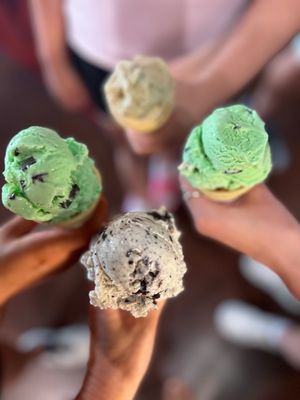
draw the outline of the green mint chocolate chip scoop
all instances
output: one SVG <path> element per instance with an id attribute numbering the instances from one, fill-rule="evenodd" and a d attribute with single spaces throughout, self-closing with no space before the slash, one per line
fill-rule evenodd
<path id="1" fill-rule="evenodd" d="M 180 168 L 181 175 L 185 176 L 192 186 L 196 188 L 211 191 L 220 189 L 231 191 L 246 187 L 251 187 L 265 180 L 271 170 L 272 164 L 267 132 L 265 130 L 263 121 L 255 111 L 243 105 L 233 105 L 231 106 L 217 109 L 211 114 L 198 126 L 193 129 L 188 138 L 184 148 L 183 157 L 183 163 Z"/>
<path id="2" fill-rule="evenodd" d="M 12 138 L 6 150 L 4 175 L 6 182 L 2 189 L 2 201 L 5 207 L 26 219 L 41 222 L 61 223 L 89 209 L 98 199 L 102 189 L 99 177 L 95 174 L 94 162 L 89 156 L 87 147 L 72 138 L 63 139 L 54 131 L 45 127 L 32 126 L 20 132 Z"/>

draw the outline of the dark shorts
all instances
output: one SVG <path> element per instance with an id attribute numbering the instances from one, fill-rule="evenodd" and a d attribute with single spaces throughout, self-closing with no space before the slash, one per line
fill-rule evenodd
<path id="1" fill-rule="evenodd" d="M 78 72 L 89 92 L 91 97 L 96 105 L 105 112 L 107 112 L 107 109 L 103 89 L 103 85 L 111 72 L 100 68 L 93 65 L 83 59 L 77 54 L 72 50 L 70 48 L 70 54 L 71 60 L 74 66 Z"/>

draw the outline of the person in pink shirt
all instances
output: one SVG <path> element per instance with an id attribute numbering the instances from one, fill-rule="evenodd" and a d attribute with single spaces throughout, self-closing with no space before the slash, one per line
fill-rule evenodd
<path id="1" fill-rule="evenodd" d="M 141 135 L 137 132 L 126 131 L 127 139 L 134 152 L 139 155 L 158 154 L 173 148 L 177 151 L 192 126 L 198 122 L 215 107 L 237 95 L 296 34 L 300 27 L 300 4 L 298 0 L 251 0 L 142 0 L 112 0 L 108 1 L 90 0 L 30 0 L 37 52 L 42 68 L 44 79 L 50 93 L 66 108 L 73 111 L 83 111 L 95 104 L 105 111 L 105 101 L 98 91 L 117 61 L 140 54 L 158 56 L 166 60 L 176 81 L 177 93 L 174 113 L 164 127 L 150 135 Z M 131 199 L 146 199 L 152 193 L 146 190 L 147 173 L 144 161 L 130 152 L 126 143 L 120 140 L 115 142 L 115 156 L 120 174 Z M 144 208 L 141 202 L 131 201 L 123 208 Z M 161 170 L 153 175 L 160 175 Z M 167 165 L 164 170 L 170 171 Z"/>

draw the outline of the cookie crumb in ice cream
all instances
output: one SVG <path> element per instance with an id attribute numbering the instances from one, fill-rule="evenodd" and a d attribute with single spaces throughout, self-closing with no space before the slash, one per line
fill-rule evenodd
<path id="1" fill-rule="evenodd" d="M 104 309 L 108 308 L 128 310 L 135 317 L 146 316 L 149 311 L 156 308 L 159 300 L 177 296 L 183 289 L 183 277 L 186 271 L 186 267 L 179 239 L 180 234 L 175 225 L 174 217 L 164 208 L 148 212 L 135 212 L 124 214 L 111 221 L 91 244 L 90 249 L 83 256 L 81 261 L 87 268 L 88 276 L 95 284 L 95 289 L 90 292 L 90 300 L 93 305 Z"/>

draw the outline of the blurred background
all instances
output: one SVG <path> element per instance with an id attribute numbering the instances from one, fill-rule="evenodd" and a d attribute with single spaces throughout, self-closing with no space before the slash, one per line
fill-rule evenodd
<path id="1" fill-rule="evenodd" d="M 265 400 L 300 399 L 299 371 L 290 365 L 279 355 L 235 345 L 221 338 L 214 325 L 213 318 L 215 308 L 226 299 L 239 299 L 265 310 L 300 322 L 298 315 L 292 316 L 261 290 L 254 287 L 241 276 L 238 266 L 240 258 L 238 254 L 197 234 L 183 205 L 175 212 L 179 226 L 183 233 L 182 238 L 188 270 L 185 280 L 185 292 L 168 303 L 161 322 L 154 359 L 136 399 L 142 400 L 165 399 L 163 392 L 166 384 L 174 379 L 184 383 L 192 394 L 181 399 L 218 400 Z M 6 307 L 0 330 L 1 352 L 1 399 L 8 400 L 28 399 L 32 400 L 71 399 L 79 389 L 85 370 L 84 362 L 87 339 L 86 329 L 88 297 L 83 268 L 78 264 L 69 270 L 53 277 L 16 297 Z M 109 200 L 110 211 L 112 215 L 119 211 L 123 193 L 112 161 L 113 157 L 111 143 L 100 131 L 106 129 L 105 125 L 97 124 L 85 115 L 65 111 L 49 96 L 43 82 L 35 53 L 26 0 L 0 0 L 0 111 L 0 155 L 2 161 L 7 143 L 16 132 L 31 125 L 39 125 L 53 128 L 66 137 L 71 136 L 87 144 L 104 178 L 105 195 Z M 300 219 L 300 139 L 299 134 L 300 114 L 298 110 L 300 97 L 300 78 L 287 93 L 276 93 L 283 101 L 276 107 L 276 122 L 288 152 L 288 160 L 280 171 L 273 174 L 269 181 L 270 187 L 296 217 Z M 21 334 L 33 328 L 58 328 L 75 325 L 73 334 L 71 326 L 65 335 L 72 335 L 77 350 L 82 347 L 82 354 L 60 361 L 58 355 L 68 344 L 68 339 L 59 341 L 45 348 L 33 346 L 24 339 L 21 345 L 15 346 Z M 2 206 L 0 212 L 1 224 L 11 216 Z M 77 347 L 76 335 L 80 336 Z"/>

